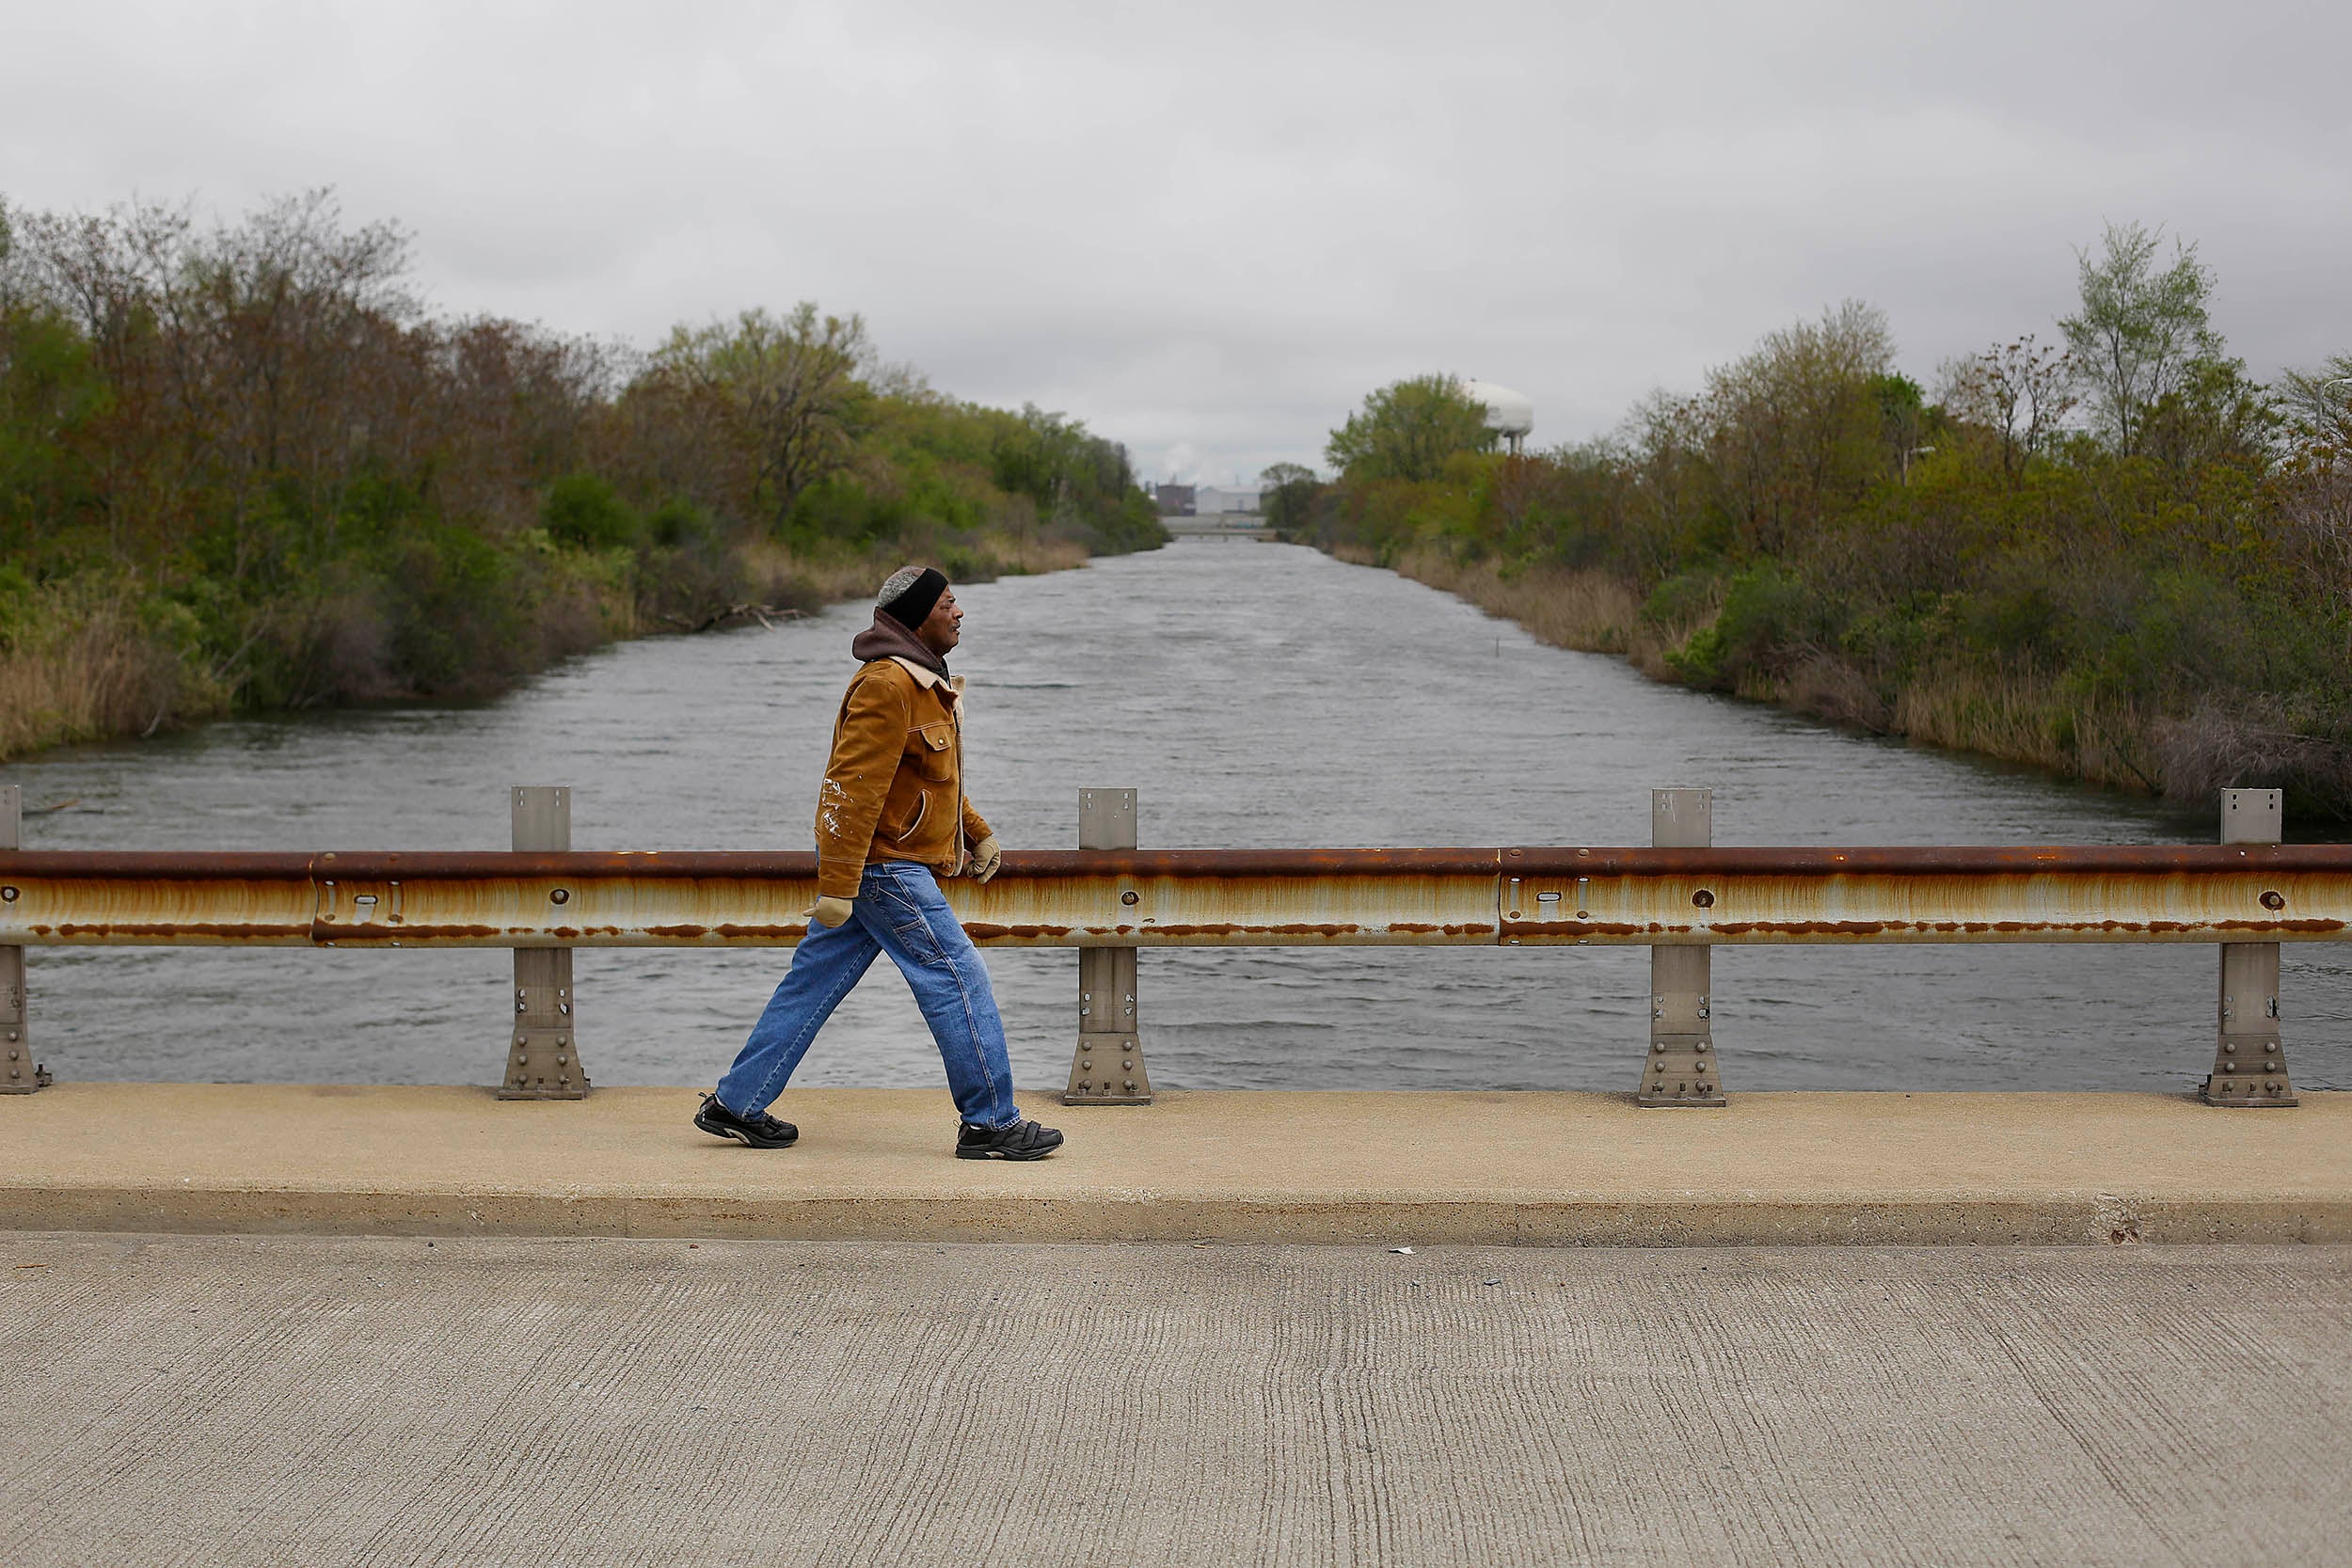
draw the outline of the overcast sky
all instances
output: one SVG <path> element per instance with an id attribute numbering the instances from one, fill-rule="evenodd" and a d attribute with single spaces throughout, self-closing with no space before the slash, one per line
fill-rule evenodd
<path id="1" fill-rule="evenodd" d="M 1133 447 L 1143 475 L 1228 481 L 1279 458 L 1319 464 L 1326 433 L 1375 386 L 1437 369 L 1506 384 L 1534 400 L 1539 445 L 1601 434 L 1652 387 L 1686 388 L 1767 331 L 1851 295 L 1888 310 L 1907 370 L 1925 383 L 1943 357 L 2050 325 L 2073 301 L 2074 253 L 2110 220 L 2138 219 L 2195 242 L 2219 275 L 2216 322 L 2258 375 L 2352 350 L 2352 5 L 2265 0 L 2110 3 L 1480 4 L 164 4 L 0 0 L 0 196 L 24 208 L 102 209 L 136 192 L 232 215 L 264 196 L 332 184 L 350 220 L 395 217 L 416 233 L 421 285 L 442 311 L 501 313 L 649 344 L 675 322 L 804 299 L 864 314 L 881 349 L 960 397 L 1063 410 Z"/>

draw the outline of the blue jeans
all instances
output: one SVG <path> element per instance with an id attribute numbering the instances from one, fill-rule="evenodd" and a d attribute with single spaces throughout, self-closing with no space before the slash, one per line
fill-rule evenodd
<path id="1" fill-rule="evenodd" d="M 880 861 L 865 867 L 850 918 L 831 928 L 811 925 L 789 967 L 733 1065 L 716 1086 L 721 1104 L 740 1116 L 758 1115 L 780 1094 L 819 1029 L 881 953 L 886 951 L 905 976 L 938 1046 L 959 1113 L 965 1123 L 999 1129 L 1020 1119 L 1001 1021 L 985 967 L 927 865 Z"/>

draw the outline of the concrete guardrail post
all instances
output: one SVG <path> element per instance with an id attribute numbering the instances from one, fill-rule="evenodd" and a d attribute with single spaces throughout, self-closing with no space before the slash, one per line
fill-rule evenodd
<path id="1" fill-rule="evenodd" d="M 2297 1104 L 2284 1058 L 2280 999 L 2280 946 L 2275 942 L 2227 942 L 2220 945 L 2218 1038 L 2214 1069 L 2201 1086 L 2201 1098 L 2209 1104 L 2233 1107 L 2290 1107 Z M 2279 844 L 2283 836 L 2282 791 L 2275 789 L 2231 789 L 2221 793 L 2219 839 L 2222 844 Z M 2274 892 L 2262 895 L 2265 906 L 2281 908 L 2281 895 Z"/>
<path id="2" fill-rule="evenodd" d="M 1711 1033 L 1711 946 L 1701 944 L 1658 944 L 1651 946 L 1652 1003 L 1647 1058 L 1636 1091 L 1640 1106 L 1723 1107 L 1725 1103 Z M 1653 846 L 1659 847 L 1704 847 L 1711 844 L 1711 789 L 1667 788 L 1652 790 Z M 1701 888 L 1692 896 L 1711 907 L 1713 893 Z"/>
<path id="3" fill-rule="evenodd" d="M 0 1094 L 32 1093 L 52 1082 L 48 1071 L 34 1061 L 29 1036 L 24 946 L 14 943 L 0 943 Z M 0 850 L 21 848 L 22 793 L 20 785 L 0 786 Z M 19 890 L 11 885 L 0 890 L 0 895 L 13 902 Z"/>
<path id="4" fill-rule="evenodd" d="M 1137 1034 L 1136 990 L 1137 950 L 1131 945 L 1083 946 L 1079 950 L 1079 1032 L 1072 1070 L 1062 1101 L 1066 1104 L 1151 1104 L 1152 1094 Z M 1079 791 L 1079 849 L 1136 848 L 1136 794 L 1133 789 L 1089 789 Z M 1121 889 L 1122 905 L 1133 907 L 1138 893 L 1130 887 Z"/>
<path id="5" fill-rule="evenodd" d="M 514 948 L 514 1006 L 510 1050 L 497 1095 L 501 1100 L 575 1100 L 584 1098 L 590 1085 L 580 1059 L 576 1024 L 572 950 L 566 946 Z M 567 787 L 515 786 L 511 791 L 513 849 L 518 852 L 567 852 L 570 848 L 569 792 Z"/>

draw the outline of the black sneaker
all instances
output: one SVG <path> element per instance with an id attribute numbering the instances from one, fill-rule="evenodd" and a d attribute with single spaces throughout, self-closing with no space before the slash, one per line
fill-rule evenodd
<path id="1" fill-rule="evenodd" d="M 794 1125 L 763 1114 L 751 1117 L 739 1117 L 723 1104 L 713 1093 L 705 1096 L 693 1119 L 694 1126 L 715 1136 L 732 1138 L 755 1148 L 778 1148 L 790 1147 L 797 1139 L 798 1130 Z"/>
<path id="2" fill-rule="evenodd" d="M 961 1123 L 955 1153 L 959 1159 L 983 1159 L 997 1157 L 1014 1161 L 1029 1161 L 1046 1158 L 1064 1142 L 1062 1132 L 1028 1120 L 1020 1120 L 1005 1128 L 993 1129 Z"/>

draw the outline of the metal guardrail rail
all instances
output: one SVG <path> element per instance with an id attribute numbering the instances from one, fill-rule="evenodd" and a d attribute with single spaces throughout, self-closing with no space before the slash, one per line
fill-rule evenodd
<path id="1" fill-rule="evenodd" d="M 2220 1036 L 2205 1098 L 2227 1104 L 2294 1104 L 2278 1030 L 2278 944 L 2352 939 L 2352 846 L 2281 846 L 2276 791 L 2229 792 L 2222 845 L 2184 847 L 1713 847 L 1708 791 L 1656 791 L 1653 847 L 1227 850 L 1135 849 L 1133 791 L 1082 791 L 1080 851 L 1009 852 L 993 882 L 944 884 L 974 941 L 980 945 L 1081 950 L 1080 1038 L 1066 1100 L 1148 1103 L 1135 1002 L 1135 953 L 1145 947 L 1260 945 L 1640 945 L 1653 948 L 1653 1029 L 1639 1096 L 1645 1104 L 1720 1104 L 1708 950 L 1724 944 L 2162 942 L 2222 945 Z M 567 1098 L 586 1091 L 573 1031 L 569 951 L 585 946 L 788 946 L 803 938 L 818 869 L 813 853 L 570 852 L 566 791 L 516 790 L 515 852 L 149 853 L 0 850 L 0 956 L 40 945 L 249 945 L 516 949 L 518 1033 L 502 1094 Z M 0 1029 L 24 1045 L 22 978 Z"/>
<path id="2" fill-rule="evenodd" d="M 1004 947 L 1315 945 L 1579 945 L 2342 941 L 2352 935 L 2352 846 L 2009 848 L 1554 848 L 1009 851 L 994 881 L 942 883 L 976 944 Z M 212 945 L 475 947 L 772 946 L 797 943 L 817 888 L 814 854 L 748 852 L 189 853 L 0 851 L 0 942 L 28 945 Z"/>

